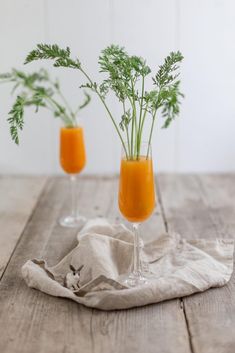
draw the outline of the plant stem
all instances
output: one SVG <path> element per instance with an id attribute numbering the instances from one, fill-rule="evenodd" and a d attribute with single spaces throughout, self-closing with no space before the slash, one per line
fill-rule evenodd
<path id="1" fill-rule="evenodd" d="M 156 109 L 154 114 L 153 116 L 151 128 L 149 137 L 148 146 L 146 159 L 148 159 L 149 154 L 150 150 L 151 142 L 153 131 L 153 129 L 156 117 L 157 109 Z"/>
<path id="2" fill-rule="evenodd" d="M 74 127 L 74 123 L 66 113 L 63 113 L 61 116 L 66 125 L 70 125 L 70 126 Z M 51 97 L 49 96 L 45 96 L 45 98 L 49 101 L 58 109 L 60 109 L 61 108 L 59 104 Z"/>
<path id="3" fill-rule="evenodd" d="M 129 128 L 128 124 L 125 124 L 125 128 L 127 140 L 128 153 L 128 157 L 130 157 L 130 144 L 129 135 L 129 131 L 128 127 Z M 125 100 L 122 101 L 124 116 L 126 116 L 126 113 Z"/>
<path id="4" fill-rule="evenodd" d="M 139 120 L 138 133 L 137 150 L 137 159 L 139 158 L 140 152 L 140 148 L 142 135 L 141 124 L 142 118 L 143 106 L 144 90 L 144 76 L 142 76 L 142 88 L 141 95 L 140 112 Z"/>
<path id="5" fill-rule="evenodd" d="M 73 116 L 73 119 L 76 125 L 76 117 L 69 104 L 67 100 L 63 94 L 62 93 L 60 89 L 55 87 L 57 91 L 58 94 L 61 98 L 65 104 L 71 115 L 72 118 Z"/>
<path id="6" fill-rule="evenodd" d="M 147 113 L 148 105 L 147 103 L 144 113 L 143 118 L 141 124 L 141 135 L 142 137 L 142 133 L 145 120 Z"/>
<path id="7" fill-rule="evenodd" d="M 129 157 L 130 155 L 130 146 L 129 133 L 128 128 L 126 125 L 125 127 L 127 139 L 128 151 Z"/>
<path id="8" fill-rule="evenodd" d="M 134 132 L 134 118 L 132 114 L 132 118 L 131 131 L 131 159 L 133 159 L 133 152 L 134 154 L 133 147 Z"/>
<path id="9" fill-rule="evenodd" d="M 94 89 L 96 93 L 99 97 L 105 108 L 113 123 L 120 139 L 124 150 L 126 155 L 127 160 L 128 159 L 128 155 L 124 141 L 117 125 L 106 103 L 102 96 L 100 94 L 96 87 L 94 85 L 92 80 L 91 79 L 82 68 L 78 69 L 83 73 L 90 83 L 93 88 L 94 86 Z"/>
<path id="10" fill-rule="evenodd" d="M 71 119 L 65 112 L 61 114 L 61 117 L 65 124 L 73 127 L 77 124 L 74 124 L 75 120 L 74 122 L 73 115 Z M 51 96 L 43 94 L 46 100 L 51 102 L 55 107 L 61 111 L 61 107 L 59 103 L 53 98 Z M 49 83 L 50 81 L 53 86 L 54 86 L 61 97 L 64 101 L 65 102 L 66 100 L 58 88 L 56 88 L 53 82 L 49 79 Z M 35 88 L 31 85 L 29 85 L 27 86 L 29 90 L 35 91 Z M 66 106 L 68 106 L 70 111 L 70 108 L 68 104 L 68 103 L 66 103 Z"/>
<path id="11" fill-rule="evenodd" d="M 47 105 L 47 108 L 54 113 L 55 111 L 55 107 L 51 101 L 51 100 L 48 99 L 48 97 L 45 97 L 45 99 L 49 105 Z M 61 116 L 62 121 L 66 124 L 64 125 L 68 125 L 68 123 L 67 119 L 63 116 Z"/>
<path id="12" fill-rule="evenodd" d="M 131 135 L 130 150 L 130 159 L 133 159 L 133 145 L 134 131 L 134 127 L 133 114 L 132 112 L 131 127 Z M 133 111 L 134 111 L 134 109 L 133 102 L 129 96 L 128 94 L 127 96 L 129 101 Z"/>
<path id="13" fill-rule="evenodd" d="M 76 118 L 76 117 L 80 109 L 80 104 L 75 111 L 74 114 L 75 120 Z"/>
<path id="14" fill-rule="evenodd" d="M 132 139 L 131 143 L 132 153 L 132 157 L 133 159 L 136 154 L 137 150 L 137 130 L 136 113 L 135 95 L 134 86 L 134 84 L 132 78 L 131 81 L 132 94 L 133 102 L 133 109 L 132 126 L 132 136 L 131 134 Z M 134 139 L 134 131 L 135 133 L 135 142 Z"/>

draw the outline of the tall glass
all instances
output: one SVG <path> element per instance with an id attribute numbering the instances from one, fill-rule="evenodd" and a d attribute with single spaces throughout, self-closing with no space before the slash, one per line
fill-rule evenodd
<path id="1" fill-rule="evenodd" d="M 70 187 L 70 214 L 63 217 L 59 220 L 60 226 L 71 227 L 80 227 L 84 222 L 84 217 L 80 216 L 78 211 L 77 204 L 77 186 L 76 184 L 77 176 L 83 169 L 86 163 L 86 157 L 84 139 L 83 131 L 82 127 L 79 126 L 75 127 L 62 127 L 60 130 L 60 162 L 61 166 L 65 172 L 69 175 Z"/>
<path id="2" fill-rule="evenodd" d="M 119 190 L 119 208 L 123 216 L 132 224 L 134 235 L 133 267 L 132 272 L 123 276 L 123 281 L 129 286 L 134 287 L 146 283 L 147 280 L 141 268 L 140 253 L 140 239 L 139 228 L 140 224 L 151 216 L 155 206 L 155 195 L 154 178 L 151 151 L 151 146 L 143 142 L 140 148 L 140 154 L 132 159 L 127 159 L 123 151 L 122 154 L 120 171 Z"/>

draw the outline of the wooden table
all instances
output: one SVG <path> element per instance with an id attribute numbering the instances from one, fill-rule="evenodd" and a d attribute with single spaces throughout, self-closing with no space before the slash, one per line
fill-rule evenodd
<path id="1" fill-rule="evenodd" d="M 116 352 L 145 353 L 235 353 L 235 277 L 233 276 L 229 284 L 222 288 L 211 289 L 203 293 L 140 308 L 120 311 L 104 312 L 87 308 L 69 300 L 49 296 L 33 289 L 29 289 L 21 278 L 21 267 L 27 259 L 35 257 L 49 259 L 49 266 L 55 263 L 76 244 L 75 236 L 76 231 L 62 228 L 57 224 L 57 220 L 63 209 L 68 206 L 67 184 L 65 178 L 25 177 L 1 177 L 0 183 L 0 353 L 88 353 L 92 352 L 109 353 Z M 145 225 L 144 232 L 146 236 L 156 236 L 165 229 L 179 232 L 186 238 L 204 237 L 208 238 L 223 237 L 235 237 L 235 175 L 159 175 L 157 180 L 158 205 L 152 217 Z M 93 177 L 81 177 L 79 184 L 79 201 L 83 214 L 88 217 L 105 216 L 118 222 L 121 218 L 117 208 L 117 178 Z"/>

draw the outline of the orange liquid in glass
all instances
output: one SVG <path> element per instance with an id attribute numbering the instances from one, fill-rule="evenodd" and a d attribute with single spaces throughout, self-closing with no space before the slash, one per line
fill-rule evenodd
<path id="1" fill-rule="evenodd" d="M 63 169 L 66 173 L 73 174 L 79 173 L 84 167 L 86 163 L 86 157 L 84 140 L 83 131 L 82 127 L 68 128 L 65 127 L 60 129 L 60 163 Z"/>
<path id="2" fill-rule="evenodd" d="M 141 222 L 147 219 L 152 213 L 155 206 L 155 198 L 154 177 L 153 172 L 152 159 L 147 159 L 142 155 L 139 160 L 132 160 L 122 159 L 121 164 L 119 187 L 119 207 L 121 212 L 126 219 L 131 222 Z"/>

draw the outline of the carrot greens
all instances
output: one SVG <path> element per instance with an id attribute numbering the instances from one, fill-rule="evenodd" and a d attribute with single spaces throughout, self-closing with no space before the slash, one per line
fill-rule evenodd
<path id="1" fill-rule="evenodd" d="M 10 131 L 13 141 L 17 144 L 19 144 L 19 130 L 22 130 L 24 125 L 24 116 L 25 108 L 31 106 L 35 107 L 37 113 L 39 108 L 43 107 L 51 110 L 54 116 L 60 118 L 66 127 L 73 127 L 77 125 L 76 119 L 78 111 L 85 107 L 90 101 L 90 96 L 84 91 L 85 97 L 84 102 L 80 104 L 74 111 L 70 106 L 63 94 L 58 80 L 52 80 L 45 69 L 41 69 L 36 72 L 28 73 L 19 70 L 13 69 L 8 73 L 0 74 L 0 83 L 9 83 L 13 85 L 12 94 L 17 93 L 16 99 L 9 113 L 8 121 L 10 125 Z"/>
<path id="2" fill-rule="evenodd" d="M 55 67 L 61 67 L 77 69 L 83 74 L 87 81 L 82 87 L 88 88 L 97 94 L 112 121 L 123 146 L 127 159 L 139 159 L 144 127 L 147 117 L 151 119 L 150 129 L 148 139 L 148 149 L 147 156 L 148 158 L 153 133 L 157 115 L 161 115 L 164 120 L 162 127 L 167 128 L 180 112 L 180 99 L 184 95 L 180 92 L 179 65 L 183 59 L 182 55 L 179 51 L 170 53 L 159 67 L 157 72 L 152 78 L 151 82 L 152 88 L 147 90 L 146 78 L 150 75 L 151 71 L 145 60 L 141 57 L 130 55 L 126 52 L 124 48 L 117 45 L 111 45 L 104 49 L 101 53 L 98 60 L 100 72 L 106 76 L 100 84 L 94 81 L 86 71 L 78 58 L 71 58 L 70 48 L 62 49 L 58 45 L 38 44 L 35 50 L 31 51 L 27 57 L 25 63 L 43 59 L 48 59 L 52 60 Z M 111 91 L 114 93 L 121 104 L 123 112 L 119 122 L 115 119 L 108 106 L 106 98 Z"/>

